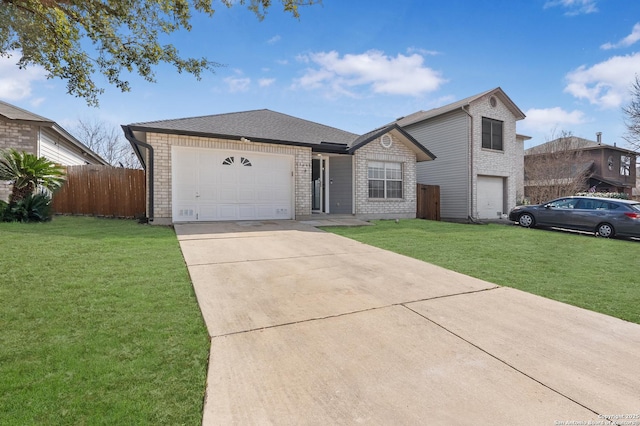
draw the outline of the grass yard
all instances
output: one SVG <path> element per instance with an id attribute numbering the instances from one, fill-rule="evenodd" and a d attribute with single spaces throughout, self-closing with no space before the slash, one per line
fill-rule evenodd
<path id="1" fill-rule="evenodd" d="M 201 425 L 209 345 L 207 333 L 174 232 L 169 228 L 140 225 L 133 221 L 75 217 L 55 217 L 52 222 L 41 224 L 0 223 L 0 423 L 9 425 L 58 424 L 144 424 Z"/>
<path id="2" fill-rule="evenodd" d="M 324 228 L 325 230 L 375 246 L 399 253 L 497 284 L 515 288 L 640 324 L 640 242 L 621 240 L 596 238 L 592 236 L 492 224 L 488 225 L 471 225 L 419 220 L 375 221 L 375 226 Z"/>

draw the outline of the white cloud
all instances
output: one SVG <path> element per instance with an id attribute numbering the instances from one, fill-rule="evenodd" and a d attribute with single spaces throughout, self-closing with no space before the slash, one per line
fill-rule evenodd
<path id="1" fill-rule="evenodd" d="M 41 66 L 30 66 L 21 70 L 16 64 L 19 59 L 20 54 L 17 52 L 11 52 L 8 57 L 0 57 L 0 98 L 11 100 L 18 100 L 30 97 L 32 92 L 32 84 L 35 82 L 45 80 L 47 73 Z"/>
<path id="2" fill-rule="evenodd" d="M 231 93 L 244 92 L 248 91 L 250 86 L 251 80 L 250 78 L 240 77 L 228 77 L 224 79 L 225 84 L 226 82 Z"/>
<path id="3" fill-rule="evenodd" d="M 583 14 L 588 14 L 598 12 L 596 4 L 596 0 L 548 0 L 544 5 L 544 9 L 559 6 L 568 9 L 564 14 L 568 16 L 573 16 Z"/>
<path id="4" fill-rule="evenodd" d="M 314 53 L 298 57 L 299 61 L 310 64 L 315 65 L 315 68 L 308 68 L 303 76 L 294 82 L 294 86 L 309 89 L 330 89 L 332 95 L 339 95 L 356 96 L 353 89 L 363 86 L 369 87 L 374 93 L 383 94 L 418 96 L 437 90 L 447 81 L 442 77 L 441 73 L 424 66 L 424 57 L 418 54 L 407 56 L 399 54 L 395 57 L 390 57 L 377 50 L 371 50 L 361 54 L 347 54 L 341 57 L 336 51 Z"/>
<path id="5" fill-rule="evenodd" d="M 619 48 L 628 47 L 634 44 L 640 40 L 640 23 L 636 23 L 633 28 L 631 34 L 625 37 L 616 43 L 606 43 L 601 46 L 601 49 L 607 50 L 612 49 Z"/>
<path id="6" fill-rule="evenodd" d="M 550 131 L 552 132 L 557 129 L 569 130 L 573 126 L 585 123 L 585 116 L 583 112 L 578 110 L 566 111 L 560 107 L 554 107 L 550 108 L 531 108 L 525 112 L 526 118 L 518 125 L 527 130 L 542 133 Z"/>
<path id="7" fill-rule="evenodd" d="M 592 104 L 605 108 L 618 108 L 630 98 L 629 90 L 637 72 L 640 68 L 640 52 L 624 56 L 615 56 L 603 62 L 594 65 L 588 68 L 584 65 L 570 72 L 566 76 L 568 83 L 564 91 L 579 99 L 586 99 Z"/>
<path id="8" fill-rule="evenodd" d="M 277 35 L 271 38 L 266 42 L 269 44 L 274 44 L 280 41 L 282 37 L 279 35 Z"/>
<path id="9" fill-rule="evenodd" d="M 261 78 L 263 79 L 259 79 L 258 83 L 260 87 L 267 87 L 272 85 L 275 81 L 275 79 L 273 78 Z"/>
<path id="10" fill-rule="evenodd" d="M 428 50 L 420 48 L 412 47 L 411 47 L 407 49 L 407 53 L 416 53 L 420 54 L 424 56 L 433 56 L 440 55 L 441 53 L 437 51 Z"/>

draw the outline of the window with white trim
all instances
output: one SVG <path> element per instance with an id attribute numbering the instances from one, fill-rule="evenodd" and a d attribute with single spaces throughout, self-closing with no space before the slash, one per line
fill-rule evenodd
<path id="1" fill-rule="evenodd" d="M 401 199 L 403 196 L 403 181 L 402 164 L 393 162 L 384 162 L 372 161 L 368 163 L 368 182 L 369 198 L 384 199 Z"/>
<path id="2" fill-rule="evenodd" d="M 620 158 L 620 175 L 625 176 L 629 176 L 630 174 L 631 161 L 631 157 L 629 156 L 622 155 Z"/>
<path id="3" fill-rule="evenodd" d="M 503 122 L 498 120 L 490 119 L 482 116 L 482 148 L 503 151 Z"/>

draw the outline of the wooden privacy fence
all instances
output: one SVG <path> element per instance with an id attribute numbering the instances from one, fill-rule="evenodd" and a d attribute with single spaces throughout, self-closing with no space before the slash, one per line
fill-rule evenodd
<path id="1" fill-rule="evenodd" d="M 119 168 L 109 166 L 83 165 L 85 166 L 67 166 L 67 176 L 65 185 L 53 195 L 53 209 L 55 213 L 130 218 L 145 216 L 145 175 L 143 170 Z"/>
<path id="2" fill-rule="evenodd" d="M 417 208 L 416 217 L 422 219 L 441 221 L 440 212 L 440 187 L 433 185 L 427 185 L 417 184 Z"/>

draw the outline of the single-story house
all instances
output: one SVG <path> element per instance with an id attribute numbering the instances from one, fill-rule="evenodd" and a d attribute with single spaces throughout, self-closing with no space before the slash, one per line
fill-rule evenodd
<path id="1" fill-rule="evenodd" d="M 108 165 L 107 162 L 60 126 L 53 121 L 0 100 L 0 149 L 13 149 L 30 153 L 40 157 L 44 157 L 51 161 L 63 166 L 93 164 L 98 165 Z M 10 192 L 8 185 L 0 181 L 0 200 L 7 200 Z"/>
<path id="2" fill-rule="evenodd" d="M 299 219 L 311 217 L 313 213 L 353 215 L 364 218 L 413 218 L 416 214 L 416 164 L 434 159 L 435 155 L 395 123 L 374 130 L 364 135 L 359 135 L 266 109 L 242 112 L 130 124 L 121 126 L 147 173 L 147 215 L 151 223 L 166 224 L 178 222 L 238 220 Z"/>
<path id="3" fill-rule="evenodd" d="M 440 186 L 440 207 L 442 220 L 465 221 L 480 219 L 498 219 L 508 212 L 524 194 L 524 168 L 523 164 L 524 142 L 531 137 L 516 134 L 516 122 L 525 118 L 524 114 L 502 89 L 498 87 L 441 107 L 425 111 L 420 111 L 398 119 L 395 123 L 421 143 L 426 145 L 439 156 L 437 161 L 420 163 L 417 167 L 417 183 Z"/>

